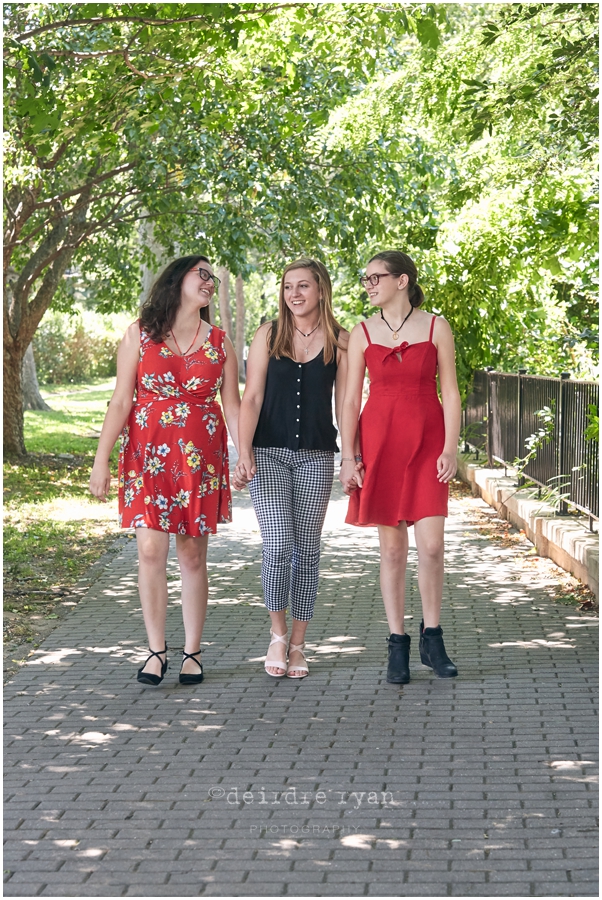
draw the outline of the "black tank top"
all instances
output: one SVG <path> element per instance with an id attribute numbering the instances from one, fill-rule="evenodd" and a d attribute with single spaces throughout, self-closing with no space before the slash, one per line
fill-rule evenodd
<path id="1" fill-rule="evenodd" d="M 299 363 L 288 357 L 270 357 L 268 367 L 264 398 L 253 442 L 256 447 L 281 447 L 295 451 L 301 449 L 330 451 L 335 453 L 338 449 L 332 415 L 332 393 L 337 370 L 335 349 L 335 358 L 325 366 L 323 359 L 323 350 L 313 359 L 305 363 Z M 273 327 L 272 336 L 276 335 Z"/>

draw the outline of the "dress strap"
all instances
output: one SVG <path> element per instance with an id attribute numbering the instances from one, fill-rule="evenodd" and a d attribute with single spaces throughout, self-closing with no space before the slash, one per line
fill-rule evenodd
<path id="1" fill-rule="evenodd" d="M 432 318 L 429 337 L 429 342 L 431 342 L 432 343 L 434 327 L 437 316 L 433 314 Z"/>
<path id="2" fill-rule="evenodd" d="M 367 338 L 368 344 L 372 344 L 368 330 L 364 322 L 361 323 Z"/>

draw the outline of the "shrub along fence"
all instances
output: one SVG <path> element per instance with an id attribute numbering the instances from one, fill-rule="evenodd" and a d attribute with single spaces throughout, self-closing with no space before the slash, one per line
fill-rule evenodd
<path id="1" fill-rule="evenodd" d="M 471 393 L 467 397 L 463 415 L 465 450 L 473 449 L 484 454 L 490 464 L 518 465 L 521 479 L 525 478 L 546 489 L 555 489 L 559 498 L 559 514 L 566 514 L 569 505 L 590 516 L 590 523 L 599 516 L 598 475 L 598 442 L 585 437 L 590 407 L 599 405 L 599 386 L 596 382 L 572 381 L 567 372 L 556 378 L 486 371 L 475 371 Z"/>

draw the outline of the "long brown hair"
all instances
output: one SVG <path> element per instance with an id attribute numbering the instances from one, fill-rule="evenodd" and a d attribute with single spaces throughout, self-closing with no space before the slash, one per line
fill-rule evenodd
<path id="1" fill-rule="evenodd" d="M 324 340 L 323 356 L 324 364 L 328 364 L 334 359 L 338 345 L 338 335 L 341 329 L 332 312 L 332 287 L 330 277 L 326 268 L 320 261 L 307 257 L 302 257 L 286 265 L 281 280 L 279 298 L 279 313 L 278 318 L 272 326 L 273 340 L 270 341 L 269 354 L 277 358 L 284 356 L 294 359 L 295 355 L 293 343 L 295 326 L 292 313 L 284 300 L 284 285 L 286 276 L 290 271 L 302 268 L 310 269 L 318 285 L 320 297 L 319 302 L 319 325 L 322 329 Z"/>
<path id="2" fill-rule="evenodd" d="M 152 286 L 148 296 L 142 305 L 140 313 L 140 325 L 153 341 L 158 342 L 165 338 L 171 330 L 181 303 L 181 288 L 182 282 L 187 272 L 203 261 L 210 263 L 209 259 L 203 255 L 197 254 L 179 258 L 170 263 L 160 275 Z M 200 308 L 200 318 L 210 324 L 209 306 Z"/>
<path id="3" fill-rule="evenodd" d="M 369 261 L 380 260 L 384 263 L 389 273 L 397 275 L 407 274 L 409 279 L 408 290 L 410 303 L 412 307 L 417 308 L 424 302 L 424 294 L 422 289 L 417 282 L 418 275 L 416 266 L 411 257 L 400 251 L 383 251 L 373 256 Z"/>

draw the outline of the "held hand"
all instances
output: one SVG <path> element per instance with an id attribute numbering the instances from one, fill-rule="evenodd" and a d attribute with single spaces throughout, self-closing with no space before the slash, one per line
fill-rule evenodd
<path id="1" fill-rule="evenodd" d="M 233 484 L 237 490 L 242 490 L 252 479 L 256 473 L 256 466 L 253 452 L 246 454 L 240 456 L 234 472 Z"/>
<path id="2" fill-rule="evenodd" d="M 437 460 L 437 477 L 439 482 L 443 483 L 447 483 L 455 476 L 457 469 L 457 459 L 456 454 L 443 452 Z"/>
<path id="3" fill-rule="evenodd" d="M 339 474 L 339 479 L 342 485 L 345 494 L 350 495 L 361 485 L 363 478 L 363 467 L 362 463 L 355 464 L 353 460 L 343 460 Z"/>
<path id="4" fill-rule="evenodd" d="M 108 465 L 102 465 L 95 463 L 92 469 L 89 485 L 90 492 L 100 500 L 105 503 L 109 495 L 111 480 L 111 474 Z"/>
<path id="5" fill-rule="evenodd" d="M 231 479 L 231 483 L 235 490 L 241 491 L 247 486 L 247 482 L 239 476 L 236 468 Z"/>

